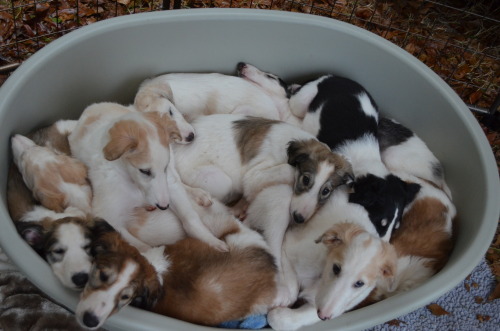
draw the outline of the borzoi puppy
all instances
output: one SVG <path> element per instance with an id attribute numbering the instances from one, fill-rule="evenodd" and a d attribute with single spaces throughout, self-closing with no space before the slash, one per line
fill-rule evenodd
<path id="1" fill-rule="evenodd" d="M 108 317 L 130 303 L 154 312 L 193 323 L 211 326 L 215 326 L 225 321 L 242 319 L 250 315 L 266 313 L 271 306 L 275 293 L 275 282 L 276 268 L 272 256 L 268 253 L 266 244 L 260 235 L 242 225 L 234 217 L 230 219 L 220 219 L 216 229 L 211 229 L 219 237 L 226 241 L 230 251 L 223 253 L 194 238 L 187 238 L 171 245 L 156 247 L 142 254 L 134 247 L 130 245 L 113 229 L 103 230 L 98 238 L 93 244 L 96 255 L 90 279 L 82 294 L 76 310 L 76 316 L 79 324 L 92 329 L 100 327 Z"/>
<path id="2" fill-rule="evenodd" d="M 69 137 L 70 145 L 74 155 L 87 164 L 94 191 L 92 210 L 95 216 L 107 219 L 131 243 L 141 250 L 145 250 L 150 247 L 136 238 L 126 230 L 129 223 L 133 221 L 134 208 L 141 207 L 151 210 L 157 208 L 164 211 L 171 206 L 173 211 L 181 220 L 186 231 L 189 235 L 200 239 L 221 250 L 227 249 L 226 244 L 213 236 L 202 223 L 199 216 L 192 208 L 193 198 L 187 194 L 197 194 L 198 190 L 186 188 L 178 176 L 169 143 L 170 139 L 178 138 L 179 134 L 175 123 L 164 114 L 153 112 L 142 113 L 114 103 L 99 103 L 87 107 L 80 118 L 75 129 Z"/>
<path id="3" fill-rule="evenodd" d="M 302 128 L 307 131 L 317 136 L 318 140 L 324 142 L 334 151 L 343 155 L 351 162 L 356 179 L 353 187 L 354 191 L 350 196 L 350 201 L 360 204 L 365 207 L 380 236 L 385 240 L 389 240 L 393 228 L 399 225 L 404 207 L 413 199 L 418 189 L 418 185 L 408 184 L 390 173 L 381 159 L 377 137 L 378 116 L 378 109 L 372 97 L 360 84 L 349 79 L 332 75 L 325 75 L 302 86 L 291 96 L 289 101 L 290 111 L 296 116 L 303 119 Z"/>
<path id="4" fill-rule="evenodd" d="M 260 118 L 229 114 L 218 114 L 198 118 L 192 122 L 199 138 L 187 145 L 173 145 L 178 170 L 183 182 L 194 187 L 199 187 L 208 192 L 214 197 L 225 203 L 237 200 L 241 196 L 247 201 L 252 201 L 261 190 L 268 186 L 279 184 L 295 185 L 295 197 L 291 209 L 294 219 L 300 223 L 311 217 L 319 205 L 328 198 L 334 188 L 351 180 L 352 176 L 350 164 L 342 157 L 332 152 L 323 144 L 317 141 L 315 137 L 287 123 Z"/>
<path id="5" fill-rule="evenodd" d="M 140 86 L 136 95 L 134 103 L 136 108 L 140 111 L 158 111 L 168 113 L 177 124 L 181 132 L 183 142 L 191 142 L 194 137 L 193 129 L 185 121 L 190 122 L 203 115 L 218 114 L 242 114 L 279 120 L 283 119 L 281 114 L 274 101 L 272 96 L 265 93 L 258 87 L 239 77 L 214 73 L 170 73 L 145 80 Z"/>
<path id="6" fill-rule="evenodd" d="M 80 162 L 70 157 L 67 138 L 77 121 L 59 121 L 28 135 L 34 140 L 18 135 L 14 136 L 12 141 L 14 158 L 19 167 L 13 162 L 9 170 L 7 189 L 7 200 L 10 215 L 23 239 L 31 246 L 47 261 L 58 280 L 66 287 L 73 289 L 81 289 L 86 283 L 91 264 L 89 246 L 91 239 L 87 230 L 89 221 L 87 215 L 90 210 L 91 193 L 85 166 Z"/>
<path id="7" fill-rule="evenodd" d="M 294 303 L 296 299 L 301 298 L 307 303 L 297 309 L 287 308 L 284 301 L 283 306 L 272 309 L 268 315 L 268 321 L 273 329 L 284 330 L 293 330 L 322 320 L 334 318 L 358 304 L 368 295 L 380 279 L 387 279 L 389 286 L 396 270 L 396 254 L 391 245 L 380 238 L 365 209 L 360 205 L 348 202 L 349 187 L 341 187 L 334 191 L 329 201 L 305 224 L 293 225 L 287 230 L 282 250 L 282 265 L 287 265 L 282 286 L 288 287 L 290 296 L 288 305 Z M 269 188 L 261 193 L 259 204 L 275 205 L 275 212 L 268 216 L 271 221 L 285 206 L 285 199 L 280 203 L 275 199 L 273 189 Z M 281 193 L 286 197 L 286 187 L 282 186 Z M 288 189 L 288 199 L 292 191 Z"/>

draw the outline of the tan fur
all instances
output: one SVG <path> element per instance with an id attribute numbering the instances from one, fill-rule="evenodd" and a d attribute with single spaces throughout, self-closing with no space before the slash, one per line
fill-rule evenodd
<path id="1" fill-rule="evenodd" d="M 428 265 L 436 272 L 440 270 L 447 261 L 453 247 L 452 234 L 445 231 L 446 217 L 448 210 L 438 199 L 428 197 L 415 201 L 410 210 L 405 213 L 399 229 L 395 230 L 392 236 L 391 241 L 400 256 L 413 255 L 432 259 L 434 261 Z"/>
<path id="2" fill-rule="evenodd" d="M 252 118 L 252 120 L 240 120 L 235 122 L 233 129 L 237 147 L 240 153 L 240 156 L 243 164 L 247 163 L 256 156 L 260 147 L 271 127 L 280 122 L 278 121 L 261 118 Z"/>
<path id="3" fill-rule="evenodd" d="M 194 323 L 213 326 L 225 321 L 240 319 L 256 312 L 255 309 L 260 306 L 269 307 L 274 299 L 276 288 L 275 280 L 276 270 L 273 257 L 264 249 L 256 247 L 234 248 L 227 252 L 221 252 L 195 238 L 186 238 L 164 248 L 164 254 L 169 262 L 169 269 L 163 275 L 163 286 L 161 286 L 154 268 L 138 250 L 128 244 L 116 231 L 102 233 L 93 245 L 97 253 L 94 264 L 96 268 L 81 296 L 82 301 L 94 291 L 104 290 L 112 284 L 99 280 L 101 269 L 114 280 L 127 263 L 134 263 L 138 265 L 137 271 L 132 277 L 131 285 L 135 287 L 135 296 L 147 295 L 145 308 L 154 312 Z M 236 228 L 230 227 L 225 230 L 226 235 L 237 232 Z"/>
<path id="4" fill-rule="evenodd" d="M 12 161 L 9 171 L 7 187 L 7 200 L 9 213 L 13 221 L 19 221 L 22 217 L 25 214 L 29 211 L 33 210 L 33 208 L 36 204 L 36 200 L 34 199 L 32 194 L 24 182 L 21 174 L 13 162 Z"/>
<path id="5" fill-rule="evenodd" d="M 128 120 L 117 121 L 109 131 L 109 141 L 103 150 L 104 157 L 109 161 L 114 161 L 121 157 L 126 153 L 131 153 L 128 156 L 135 160 L 139 163 L 148 159 L 149 157 L 148 140 L 146 139 L 147 131 L 135 121 Z"/>
<path id="6" fill-rule="evenodd" d="M 263 305 L 268 306 L 272 303 L 275 293 L 275 278 L 274 261 L 270 255 L 261 248 L 234 249 L 229 254 L 216 251 L 209 246 L 202 242 L 191 238 L 187 238 L 171 246 L 167 246 L 166 251 L 172 264 L 172 272 L 167 273 L 164 281 L 165 285 L 165 292 L 170 294 L 161 299 L 153 309 L 155 312 L 197 324 L 214 326 L 225 321 L 241 319 L 253 313 L 251 308 L 256 305 Z"/>
<path id="7" fill-rule="evenodd" d="M 175 122 L 175 121 L 171 120 L 167 114 L 163 114 L 158 112 L 148 112 L 144 114 L 149 121 L 155 125 L 160 141 L 163 146 L 168 147 L 169 143 L 170 143 L 170 139 L 176 140 L 180 140 L 182 138 Z"/>
<path id="8" fill-rule="evenodd" d="M 53 149 L 66 155 L 71 155 L 71 152 L 69 144 L 68 139 L 69 132 L 65 133 L 59 132 L 56 125 L 52 125 L 38 130 L 27 136 L 31 139 L 38 145 L 43 146 L 48 146 Z"/>

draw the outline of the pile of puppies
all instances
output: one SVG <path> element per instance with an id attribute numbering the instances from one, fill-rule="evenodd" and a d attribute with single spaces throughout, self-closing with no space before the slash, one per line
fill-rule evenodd
<path id="1" fill-rule="evenodd" d="M 101 102 L 88 106 L 77 121 L 61 120 L 26 137 L 18 135 L 12 137 L 13 163 L 9 172 L 8 195 L 9 210 L 21 236 L 46 259 L 63 285 L 83 292 L 75 313 L 79 323 L 89 328 L 99 328 L 109 316 L 128 304 L 194 323 L 212 326 L 258 314 L 267 314 L 267 322 L 274 329 L 289 330 L 336 317 L 342 313 L 416 287 L 442 268 L 452 250 L 452 226 L 456 214 L 440 163 L 417 135 L 394 120 L 380 117 L 375 101 L 361 85 L 344 77 L 324 75 L 303 85 L 287 84 L 277 76 L 245 63 L 237 64 L 237 77 L 219 74 L 166 74 L 142 82 L 132 106 Z"/>

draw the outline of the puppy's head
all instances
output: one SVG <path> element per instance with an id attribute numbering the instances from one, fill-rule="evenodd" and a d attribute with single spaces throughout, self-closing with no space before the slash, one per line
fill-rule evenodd
<path id="1" fill-rule="evenodd" d="M 169 205 L 169 196 L 166 171 L 170 161 L 169 139 L 174 139 L 179 136 L 175 123 L 165 115 L 157 112 L 134 113 L 129 117 L 116 122 L 110 129 L 108 133 L 109 140 L 103 149 L 103 155 L 109 161 L 120 160 L 129 178 L 143 194 L 145 199 L 145 204 L 155 206 L 163 210 L 167 209 Z"/>
<path id="2" fill-rule="evenodd" d="M 383 241 L 378 237 L 370 234 L 360 226 L 349 222 L 336 224 L 315 241 L 327 247 L 327 256 L 325 265 L 321 276 L 320 283 L 316 298 L 316 306 L 318 310 L 318 317 L 323 320 L 334 318 L 355 306 L 369 295 L 379 280 L 383 280 L 389 284 L 393 283 L 397 265 L 397 253 L 389 243 Z"/>
<path id="3" fill-rule="evenodd" d="M 293 189 L 294 193 L 292 199 L 290 207 L 290 212 L 293 220 L 297 223 L 302 223 L 311 218 L 314 214 L 329 198 L 334 189 L 341 185 L 351 185 L 353 178 L 353 174 L 351 165 L 345 158 L 338 154 L 334 153 L 324 144 L 313 139 L 308 140 L 290 141 L 288 148 L 288 163 L 296 169 L 296 175 Z"/>
<path id="4" fill-rule="evenodd" d="M 295 85 L 289 85 L 282 79 L 278 76 L 274 74 L 267 72 L 262 71 L 256 67 L 247 63 L 241 62 L 237 64 L 237 75 L 242 78 L 262 88 L 266 92 L 270 95 L 279 97 L 284 98 L 289 98 L 293 90 L 298 87 Z"/>
<path id="5" fill-rule="evenodd" d="M 420 189 L 420 185 L 413 183 L 407 183 L 403 181 L 398 177 L 390 174 L 384 178 L 378 177 L 372 174 L 370 174 L 357 178 L 353 185 L 354 192 L 349 194 L 349 202 L 362 205 L 367 211 L 370 219 L 379 234 L 385 241 L 389 241 L 393 230 L 399 227 L 405 207 L 413 200 Z"/>
<path id="6" fill-rule="evenodd" d="M 136 248 L 127 243 L 112 227 L 101 221 L 98 227 L 95 241 L 93 242 L 94 262 L 90 273 L 89 280 L 82 293 L 75 313 L 77 320 L 81 325 L 91 329 L 99 328 L 106 320 L 110 316 L 128 304 L 135 303 L 144 308 L 151 308 L 161 291 L 161 287 L 152 266 L 147 263 L 145 259 Z"/>
<path id="7" fill-rule="evenodd" d="M 172 91 L 168 83 L 152 82 L 147 81 L 146 83 L 141 86 L 135 98 L 134 103 L 135 108 L 142 112 L 158 112 L 166 114 L 175 122 L 179 131 L 179 137 L 175 139 L 175 142 L 186 144 L 191 142 L 194 140 L 195 134 L 193 127 L 187 122 L 182 113 L 178 110 L 174 104 L 174 99 Z"/>
<path id="8" fill-rule="evenodd" d="M 16 226 L 18 231 L 25 241 L 37 251 L 48 263 L 56 276 L 65 287 L 75 290 L 81 290 L 87 282 L 92 263 L 91 248 L 91 243 L 93 236 L 92 221 L 75 217 L 67 217 L 57 220 L 46 220 L 38 222 L 16 222 Z"/>

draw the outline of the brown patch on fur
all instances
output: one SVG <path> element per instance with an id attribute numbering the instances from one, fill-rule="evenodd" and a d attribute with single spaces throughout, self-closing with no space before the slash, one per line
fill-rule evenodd
<path id="1" fill-rule="evenodd" d="M 366 231 L 359 225 L 347 222 L 343 222 L 334 225 L 315 241 L 317 243 L 321 242 L 330 247 L 334 247 L 338 246 L 342 244 L 349 244 L 352 240 L 352 238 Z"/>
<path id="2" fill-rule="evenodd" d="M 134 106 L 140 111 L 161 111 L 158 109 L 156 109 L 161 98 L 167 99 L 174 104 L 173 94 L 169 84 L 158 82 L 141 87 L 136 95 L 134 102 Z"/>
<path id="3" fill-rule="evenodd" d="M 164 277 L 165 295 L 152 310 L 158 313 L 190 322 L 205 325 L 214 326 L 224 321 L 241 319 L 253 313 L 252 307 L 259 305 L 271 305 L 276 289 L 275 280 L 276 270 L 273 257 L 263 249 L 254 247 L 241 249 L 233 249 L 228 253 L 223 253 L 215 250 L 208 245 L 196 239 L 188 238 L 166 247 L 166 252 L 171 262 L 171 271 Z"/>
<path id="4" fill-rule="evenodd" d="M 29 211 L 33 210 L 34 206 L 36 205 L 36 201 L 33 197 L 31 192 L 25 184 L 21 174 L 15 164 L 12 161 L 9 170 L 7 186 L 7 200 L 9 213 L 13 221 L 19 221 L 23 215 Z"/>
<path id="5" fill-rule="evenodd" d="M 235 136 L 236 145 L 239 150 L 241 159 L 243 164 L 247 163 L 255 157 L 258 153 L 259 149 L 272 126 L 280 122 L 275 120 L 253 117 L 249 117 L 246 119 L 233 122 L 234 138 Z"/>
<path id="6" fill-rule="evenodd" d="M 440 270 L 447 261 L 453 247 L 453 243 L 451 234 L 445 231 L 448 209 L 442 202 L 434 198 L 427 197 L 414 202 L 410 210 L 404 215 L 400 228 L 394 231 L 392 236 L 391 241 L 400 256 L 413 255 L 428 258 L 434 260 L 428 264 L 436 272 Z"/>
<path id="7" fill-rule="evenodd" d="M 67 155 L 71 155 L 70 144 L 69 146 L 68 137 L 69 133 L 62 133 L 57 129 L 57 125 L 53 123 L 53 125 L 40 129 L 27 136 L 34 141 L 37 145 L 50 147 L 52 149 Z"/>
<path id="8" fill-rule="evenodd" d="M 129 153 L 128 157 L 134 159 L 138 163 L 149 158 L 148 140 L 146 139 L 147 135 L 147 131 L 138 122 L 131 120 L 124 120 L 116 122 L 109 132 L 109 141 L 103 149 L 104 157 L 109 161 L 113 161 L 121 157 L 126 153 Z"/>
<path id="9" fill-rule="evenodd" d="M 176 124 L 168 115 L 164 113 L 154 112 L 148 112 L 143 114 L 151 123 L 155 125 L 161 143 L 164 147 L 168 148 L 170 142 L 169 139 L 178 140 L 182 138 Z"/>
<path id="10" fill-rule="evenodd" d="M 134 208 L 132 215 L 133 222 L 128 222 L 131 224 L 125 228 L 135 237 L 140 239 L 139 233 L 141 229 L 146 223 L 148 219 L 148 216 L 149 212 L 146 208 L 140 207 L 136 207 L 138 208 Z"/>

